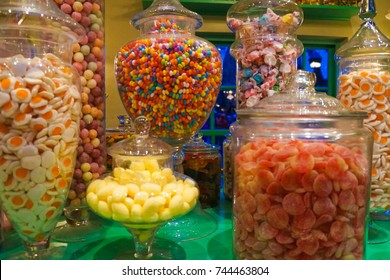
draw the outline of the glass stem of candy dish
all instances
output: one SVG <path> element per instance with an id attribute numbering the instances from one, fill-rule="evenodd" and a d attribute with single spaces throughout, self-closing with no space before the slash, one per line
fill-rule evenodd
<path id="1" fill-rule="evenodd" d="M 159 225 L 150 228 L 140 227 L 142 228 L 127 227 L 126 225 L 126 229 L 132 234 L 134 241 L 135 250 L 134 257 L 137 259 L 150 259 L 153 255 L 151 247 L 155 236 L 160 227 Z"/>
<path id="2" fill-rule="evenodd" d="M 44 259 L 47 254 L 50 244 L 49 238 L 41 241 L 32 243 L 25 241 L 24 240 L 25 251 L 25 255 L 26 259 Z"/>

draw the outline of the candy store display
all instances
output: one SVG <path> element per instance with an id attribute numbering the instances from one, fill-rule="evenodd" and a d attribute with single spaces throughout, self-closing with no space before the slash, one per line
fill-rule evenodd
<path id="1" fill-rule="evenodd" d="M 185 215 L 195 207 L 199 195 L 199 191 L 196 182 L 191 178 L 179 173 L 175 173 L 172 168 L 173 164 L 172 154 L 174 149 L 163 141 L 149 136 L 150 123 L 146 117 L 138 117 L 135 121 L 135 127 L 136 133 L 129 138 L 113 145 L 107 152 L 113 157 L 113 172 L 91 182 L 88 188 L 87 201 L 94 212 L 104 218 L 120 222 L 133 236 L 135 244 L 135 252 L 133 258 L 138 259 L 149 259 L 154 255 L 151 246 L 154 237 L 159 228 L 170 220 Z"/>
<path id="2" fill-rule="evenodd" d="M 52 2 L 26 0 L 19 5 L 12 1 L 1 1 L 0 6 L 0 140 L 1 144 L 0 159 L 0 199 L 2 207 L 16 232 L 24 242 L 26 253 L 19 258 L 37 259 L 50 256 L 49 246 L 51 234 L 61 216 L 73 175 L 78 144 L 81 113 L 81 95 L 79 89 L 79 76 L 71 64 L 72 44 L 84 35 L 84 29 L 70 18 L 64 16 Z"/>
<path id="3" fill-rule="evenodd" d="M 271 1 L 265 0 L 242 0 L 233 5 L 228 11 L 227 16 L 227 24 L 230 29 L 236 33 L 236 41 L 232 44 L 230 52 L 237 62 L 237 73 L 236 92 L 237 108 L 245 108 L 255 106 L 260 100 L 277 92 L 284 90 L 287 76 L 293 71 L 297 69 L 297 59 L 301 54 L 303 50 L 303 45 L 297 38 L 295 33 L 303 21 L 303 11 L 296 3 L 288 0 Z"/>
<path id="4" fill-rule="evenodd" d="M 389 98 L 390 94 L 390 39 L 385 36 L 376 26 L 373 20 L 375 16 L 375 6 L 372 6 L 373 1 L 363 1 L 359 16 L 363 22 L 360 28 L 350 40 L 339 48 L 336 53 L 338 60 L 339 71 L 338 86 L 338 97 L 343 104 L 353 110 L 359 110 L 368 112 L 368 116 L 364 121 L 365 127 L 372 132 L 374 139 L 374 152 L 372 162 L 372 178 L 370 207 L 372 211 L 377 211 L 390 209 L 390 158 L 389 154 L 390 148 L 390 134 L 389 130 L 390 122 L 390 116 L 389 112 L 390 104 Z"/>
<path id="5" fill-rule="evenodd" d="M 288 84 L 287 92 L 263 99 L 256 108 L 236 111 L 240 117 L 239 127 L 233 132 L 232 142 L 235 168 L 234 181 L 233 221 L 234 235 L 234 251 L 237 259 L 363 259 L 365 255 L 366 220 L 368 211 L 372 148 L 373 139 L 371 133 L 364 128 L 363 120 L 368 114 L 348 110 L 334 98 L 328 96 L 324 93 L 316 93 L 314 89 L 315 77 L 313 73 L 297 71 Z"/>
<path id="6" fill-rule="evenodd" d="M 72 64 L 81 76 L 82 94 L 82 118 L 80 124 L 80 144 L 78 148 L 77 161 L 71 188 L 68 196 L 69 216 L 70 221 L 87 218 L 87 214 L 82 211 L 73 212 L 70 208 L 78 208 L 86 205 L 85 200 L 87 186 L 91 180 L 100 177 L 106 170 L 105 114 L 105 90 L 104 23 L 104 0 L 51 0 L 56 3 L 63 13 L 67 14 L 86 29 L 86 34 L 81 41 L 73 45 L 73 53 Z"/>
<path id="7" fill-rule="evenodd" d="M 222 60 L 217 48 L 207 41 L 193 34 L 202 24 L 202 18 L 197 14 L 184 8 L 177 0 L 155 0 L 149 8 L 133 17 L 131 23 L 142 32 L 140 37 L 124 45 L 117 54 L 115 61 L 115 73 L 119 94 L 129 116 L 134 119 L 138 116 L 144 115 L 151 121 L 151 135 L 166 141 L 177 149 L 189 140 L 197 133 L 206 121 L 216 101 L 222 77 Z"/>
<path id="8" fill-rule="evenodd" d="M 197 134 L 187 143 L 183 146 L 184 158 L 182 165 L 183 166 L 184 174 L 194 179 L 198 183 L 200 195 L 199 200 L 203 208 L 208 208 L 218 206 L 220 199 L 221 173 L 221 156 L 219 152 L 220 147 L 215 145 L 211 145 L 203 141 L 202 134 Z"/>

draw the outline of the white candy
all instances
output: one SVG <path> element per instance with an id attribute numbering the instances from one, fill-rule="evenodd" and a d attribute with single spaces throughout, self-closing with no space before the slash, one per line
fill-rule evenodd
<path id="1" fill-rule="evenodd" d="M 33 155 L 35 156 L 26 156 L 22 158 L 21 159 L 21 166 L 26 169 L 31 170 L 33 170 L 39 167 L 40 167 L 41 163 L 41 156 L 37 155 Z"/>

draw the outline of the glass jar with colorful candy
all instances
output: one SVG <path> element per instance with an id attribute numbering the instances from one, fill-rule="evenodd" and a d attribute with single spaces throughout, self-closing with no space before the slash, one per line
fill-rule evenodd
<path id="1" fill-rule="evenodd" d="M 218 49 L 211 43 L 193 34 L 202 24 L 202 16 L 186 9 L 176 0 L 155 0 L 149 8 L 133 17 L 131 23 L 142 32 L 140 37 L 124 45 L 117 54 L 115 60 L 115 73 L 119 94 L 129 116 L 133 119 L 141 115 L 147 116 L 151 123 L 150 134 L 167 142 L 178 150 L 197 133 L 206 121 L 216 101 L 222 77 L 222 61 Z M 182 154 L 177 153 L 179 159 Z"/>
<path id="2" fill-rule="evenodd" d="M 373 137 L 371 133 L 364 128 L 363 121 L 368 113 L 348 111 L 337 99 L 314 91 L 315 77 L 313 73 L 298 70 L 293 75 L 286 92 L 262 99 L 256 108 L 238 110 L 239 124 L 233 133 L 232 146 L 234 157 L 234 193 L 233 208 L 234 252 L 237 259 L 363 259 L 370 184 L 371 161 Z"/>
<path id="3" fill-rule="evenodd" d="M 0 200 L 2 207 L 25 246 L 26 254 L 18 257 L 32 259 L 53 257 L 50 245 L 50 237 L 62 213 L 72 179 L 79 140 L 79 130 L 81 114 L 80 76 L 71 64 L 72 56 L 72 44 L 85 36 L 85 29 L 71 18 L 64 15 L 51 0 L 26 0 L 22 1 L 2 0 L 0 6 L 0 138 L 2 148 L 0 154 Z"/>
<path id="4" fill-rule="evenodd" d="M 97 178 L 105 172 L 106 168 L 105 115 L 105 81 L 104 30 L 104 0 L 53 0 L 61 10 L 61 11 L 71 17 L 86 29 L 86 33 L 82 40 L 73 44 L 73 51 L 72 64 L 78 72 L 81 77 L 82 91 L 82 118 L 80 124 L 80 144 L 78 150 L 76 169 L 69 194 L 65 213 L 70 224 L 80 225 L 87 222 L 88 218 L 87 207 L 85 200 L 87 186 L 92 179 Z M 66 233 L 62 230 L 62 234 L 57 231 L 55 237 L 64 241 L 70 241 L 72 237 L 81 238 L 81 234 L 73 233 Z"/>
<path id="5" fill-rule="evenodd" d="M 386 210 L 390 210 L 390 134 L 389 130 L 390 124 L 390 116 L 389 112 L 390 104 L 390 40 L 377 28 L 373 19 L 376 15 L 375 4 L 373 0 L 363 0 L 358 17 L 363 21 L 360 27 L 353 37 L 336 51 L 336 55 L 338 59 L 339 74 L 338 81 L 338 97 L 343 104 L 353 110 L 362 110 L 367 112 L 368 116 L 364 121 L 364 125 L 374 135 L 374 152 L 372 162 L 371 210 L 374 212 Z"/>
<path id="6" fill-rule="evenodd" d="M 227 16 L 227 23 L 230 29 L 236 33 L 236 40 L 231 47 L 231 53 L 235 58 L 237 62 L 237 73 L 236 92 L 237 108 L 253 107 L 262 99 L 284 89 L 286 76 L 297 68 L 297 59 L 301 54 L 303 50 L 303 45 L 297 38 L 295 33 L 303 21 L 303 11 L 296 3 L 289 0 L 242 0 L 233 5 L 228 11 Z"/>

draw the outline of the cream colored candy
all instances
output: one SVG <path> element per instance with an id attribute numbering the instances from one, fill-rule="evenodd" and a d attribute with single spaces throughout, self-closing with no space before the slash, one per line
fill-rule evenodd
<path id="1" fill-rule="evenodd" d="M 35 156 L 26 156 L 21 158 L 21 166 L 26 169 L 31 170 L 33 170 L 40 167 L 41 163 L 41 156 L 37 155 L 33 155 Z"/>

